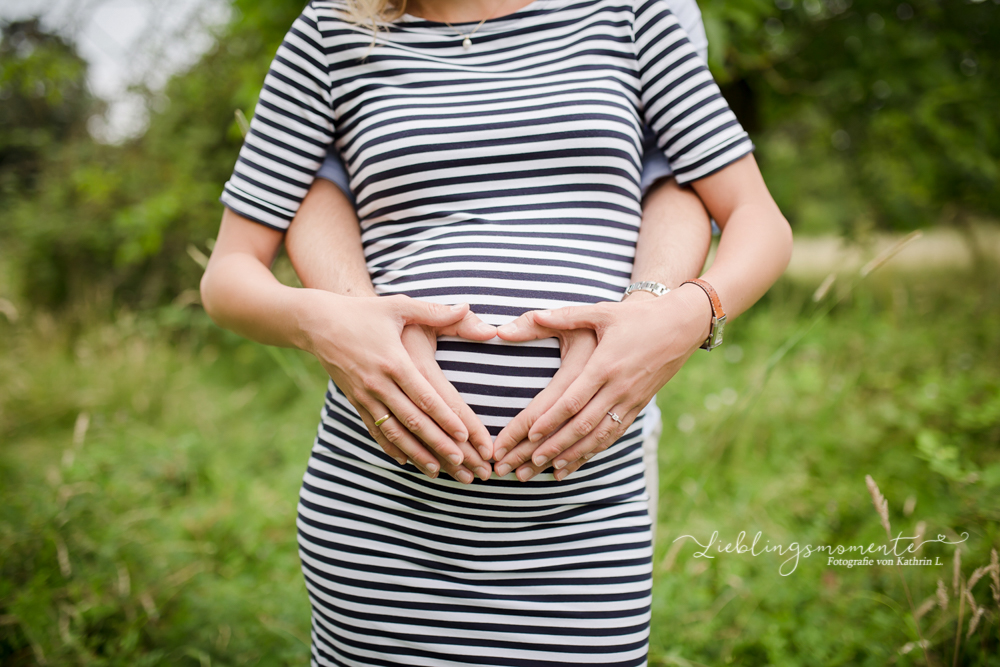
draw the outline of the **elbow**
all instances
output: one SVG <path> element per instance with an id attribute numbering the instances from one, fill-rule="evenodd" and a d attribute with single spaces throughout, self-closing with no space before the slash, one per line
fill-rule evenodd
<path id="1" fill-rule="evenodd" d="M 783 261 L 782 265 L 782 273 L 787 268 L 791 260 L 794 244 L 793 232 L 791 226 L 785 217 L 779 213 L 779 219 L 778 232 Z"/>
<path id="2" fill-rule="evenodd" d="M 216 324 L 220 324 L 219 315 L 217 308 L 215 297 L 214 282 L 212 278 L 213 273 L 211 269 L 211 264 L 209 264 L 202 276 L 200 283 L 200 291 L 201 303 L 204 309 L 209 316 Z"/>

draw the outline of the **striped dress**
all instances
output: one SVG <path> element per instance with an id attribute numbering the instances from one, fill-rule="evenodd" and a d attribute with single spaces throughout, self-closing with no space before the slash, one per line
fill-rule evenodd
<path id="1" fill-rule="evenodd" d="M 617 300 L 630 279 L 640 219 L 641 124 L 647 121 L 681 183 L 705 177 L 750 152 L 753 147 L 663 0 L 538 0 L 512 14 L 482 23 L 466 50 L 461 41 L 477 24 L 445 25 L 405 15 L 378 36 L 345 20 L 343 0 L 312 1 L 289 31 L 268 73 L 246 142 L 222 199 L 237 214 L 278 229 L 286 229 L 332 142 L 344 160 L 357 202 L 367 265 L 377 291 L 443 303 L 467 303 L 487 322 L 500 326 L 526 311 Z M 641 416 L 622 439 L 560 484 L 548 470 L 523 484 L 512 475 L 464 486 L 448 478 L 428 479 L 411 466 L 401 467 L 381 451 L 350 404 L 331 382 L 300 496 L 298 523 L 300 554 L 312 607 L 312 664 L 454 666 L 645 665 L 648 644 L 651 576 L 651 550 L 641 446 Z M 545 386 L 560 365 L 555 339 L 518 344 L 440 339 L 436 356 L 444 372 L 494 436 Z"/>

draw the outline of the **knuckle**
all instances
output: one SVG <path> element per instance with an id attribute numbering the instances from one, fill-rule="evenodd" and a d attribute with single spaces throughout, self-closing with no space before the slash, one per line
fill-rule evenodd
<path id="1" fill-rule="evenodd" d="M 581 438 L 592 432 L 595 426 L 592 420 L 588 418 L 584 418 L 574 421 L 572 427 L 572 433 Z"/>
<path id="2" fill-rule="evenodd" d="M 399 444 L 403 438 L 403 433 L 397 426 L 385 424 L 382 428 L 382 432 L 385 438 L 392 443 Z"/>
<path id="3" fill-rule="evenodd" d="M 577 414 L 583 409 L 584 403 L 580 397 L 575 395 L 565 397 L 564 402 L 564 407 L 566 411 L 572 414 Z"/>
<path id="4" fill-rule="evenodd" d="M 402 368 L 400 361 L 394 358 L 384 358 L 378 364 L 378 370 L 383 375 L 394 377 L 398 375 Z"/>
<path id="5" fill-rule="evenodd" d="M 410 432 L 416 432 L 421 427 L 421 419 L 419 415 L 412 412 L 411 414 L 405 415 L 401 421 L 402 424 L 405 429 Z"/>
<path id="6" fill-rule="evenodd" d="M 430 390 L 424 390 L 417 393 L 413 400 L 415 405 L 422 411 L 426 413 L 429 412 L 436 402 L 435 400 L 436 396 Z"/>
<path id="7" fill-rule="evenodd" d="M 364 391 L 370 394 L 378 394 L 382 384 L 380 379 L 376 376 L 371 375 L 367 375 L 360 378 L 360 384 Z"/>

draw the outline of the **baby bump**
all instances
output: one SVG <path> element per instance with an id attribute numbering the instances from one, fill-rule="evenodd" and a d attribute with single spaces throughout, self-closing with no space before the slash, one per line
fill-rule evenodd
<path id="1" fill-rule="evenodd" d="M 451 382 L 494 437 L 550 382 L 560 365 L 559 345 L 555 338 L 520 344 L 507 343 L 498 338 L 482 343 L 451 337 L 443 337 L 438 340 L 436 358 L 446 378 Z"/>

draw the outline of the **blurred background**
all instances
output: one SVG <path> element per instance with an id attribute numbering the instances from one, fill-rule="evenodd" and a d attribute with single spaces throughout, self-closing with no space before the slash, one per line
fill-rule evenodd
<path id="1" fill-rule="evenodd" d="M 702 0 L 712 70 L 755 144 L 765 179 L 797 234 L 791 270 L 756 308 L 729 326 L 723 348 L 696 356 L 657 398 L 664 413 L 651 665 L 1000 665 L 1000 536 L 1000 0 Z M 242 142 L 236 111 L 250 115 L 271 56 L 304 2 L 296 0 L 0 0 L 0 665 L 298 665 L 308 661 L 309 611 L 295 548 L 295 503 L 322 400 L 325 375 L 309 356 L 244 341 L 213 326 L 199 306 L 197 287 L 223 210 L 217 200 Z M 893 532 L 962 542 L 959 549 L 930 542 L 917 553 L 935 565 L 839 567 L 814 554 L 785 576 L 778 555 L 719 554 L 701 559 L 688 535 L 732 543 L 741 530 L 774 544 L 866 544 L 887 539 L 864 482 L 869 473 L 885 493 Z M 275 272 L 293 285 L 296 277 L 283 258 Z"/>

